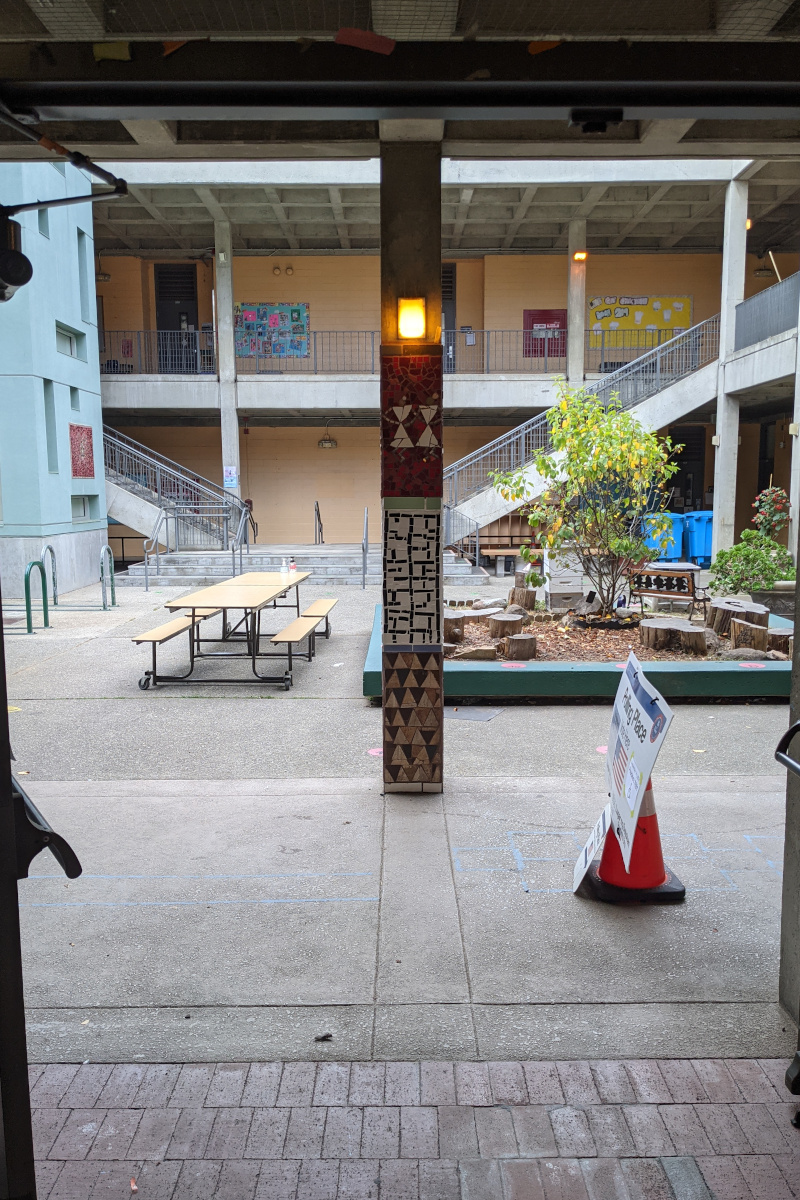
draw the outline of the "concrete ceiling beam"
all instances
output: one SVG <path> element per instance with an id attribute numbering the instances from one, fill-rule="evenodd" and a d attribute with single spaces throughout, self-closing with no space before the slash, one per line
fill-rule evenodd
<path id="1" fill-rule="evenodd" d="M 147 147 L 160 147 L 166 150 L 174 150 L 177 142 L 177 122 L 173 121 L 149 120 L 121 120 L 120 123 L 133 138 L 138 146 Z"/>
<path id="2" fill-rule="evenodd" d="M 287 217 L 283 203 L 275 187 L 265 187 L 264 192 L 268 202 L 272 207 L 276 220 L 280 226 L 284 237 L 288 244 L 290 249 L 295 250 L 299 249 L 299 241 Z"/>
<path id="3" fill-rule="evenodd" d="M 450 248 L 455 249 L 459 248 L 461 240 L 468 217 L 469 209 L 471 204 L 475 189 L 467 187 L 461 189 L 459 202 L 455 213 L 453 229 L 450 241 Z"/>

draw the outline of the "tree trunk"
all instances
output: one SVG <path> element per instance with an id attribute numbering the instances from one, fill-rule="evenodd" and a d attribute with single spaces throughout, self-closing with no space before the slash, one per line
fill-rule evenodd
<path id="1" fill-rule="evenodd" d="M 536 603 L 536 593 L 534 589 L 530 589 L 516 586 L 509 591 L 508 600 L 509 604 L 517 604 L 529 611 L 534 611 Z"/>
<path id="2" fill-rule="evenodd" d="M 687 620 L 680 618 L 654 618 L 640 622 L 639 629 L 641 645 L 652 650 L 658 650 L 674 648 L 681 648 L 682 636 L 694 632 L 694 627 Z"/>
<path id="3" fill-rule="evenodd" d="M 535 659 L 537 649 L 537 639 L 535 635 L 526 633 L 520 633 L 505 637 L 502 641 L 502 652 L 507 658 L 519 661 Z"/>
<path id="4" fill-rule="evenodd" d="M 723 635 L 729 633 L 732 617 L 766 628 L 769 621 L 769 610 L 766 606 L 750 602 L 742 601 L 732 598 L 712 601 L 708 611 L 706 624 L 718 634 Z"/>
<path id="5" fill-rule="evenodd" d="M 458 643 L 463 642 L 464 620 L 464 614 L 456 615 L 444 615 L 443 621 L 444 629 L 444 639 L 449 642 Z"/>
<path id="6" fill-rule="evenodd" d="M 680 639 L 681 649 L 688 653 L 699 655 L 706 656 L 708 652 L 708 645 L 706 637 L 706 629 L 701 627 L 688 630 L 681 630 L 680 635 Z"/>
<path id="7" fill-rule="evenodd" d="M 464 620 L 465 624 L 476 623 L 487 623 L 490 618 L 498 614 L 502 614 L 503 610 L 499 608 L 489 608 L 485 610 L 467 610 L 464 614 Z"/>
<path id="8" fill-rule="evenodd" d="M 489 617 L 487 622 L 490 636 L 494 638 L 504 638 L 515 634 L 520 630 L 525 619 L 520 615 L 511 615 L 497 614 L 499 615 Z"/>
<path id="9" fill-rule="evenodd" d="M 790 655 L 792 654 L 791 644 L 793 640 L 793 634 L 789 631 L 773 630 L 769 630 L 767 634 L 767 650 L 775 650 Z"/>
<path id="10" fill-rule="evenodd" d="M 741 648 L 747 648 L 765 651 L 769 648 L 768 643 L 768 630 L 762 626 L 734 617 L 730 624 L 731 644 L 734 649 Z"/>

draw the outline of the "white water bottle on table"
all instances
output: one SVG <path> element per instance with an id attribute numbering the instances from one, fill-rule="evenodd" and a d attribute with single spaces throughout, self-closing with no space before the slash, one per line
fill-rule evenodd
<path id="1" fill-rule="evenodd" d="M 285 557 L 282 559 L 281 570 L 281 575 L 285 577 L 288 575 L 288 567 L 286 558 Z"/>

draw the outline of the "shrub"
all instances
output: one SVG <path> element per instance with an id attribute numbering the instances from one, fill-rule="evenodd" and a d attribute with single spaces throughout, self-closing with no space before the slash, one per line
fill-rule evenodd
<path id="1" fill-rule="evenodd" d="M 770 590 L 778 579 L 795 579 L 795 570 L 791 557 L 785 547 L 754 530 L 744 530 L 739 543 L 730 549 L 718 551 L 711 568 L 711 590 L 716 594 Z"/>
<path id="2" fill-rule="evenodd" d="M 756 511 L 752 519 L 759 533 L 768 538 L 774 540 L 776 534 L 788 524 L 790 507 L 788 496 L 782 488 L 770 486 L 757 495 L 752 506 Z"/>

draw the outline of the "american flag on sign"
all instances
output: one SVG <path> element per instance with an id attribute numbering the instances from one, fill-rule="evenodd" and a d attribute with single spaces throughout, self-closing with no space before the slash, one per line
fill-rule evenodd
<path id="1" fill-rule="evenodd" d="M 618 738 L 614 754 L 612 765 L 612 773 L 615 786 L 618 795 L 624 795 L 624 789 L 625 775 L 628 763 L 628 755 L 626 751 L 621 738 Z"/>

